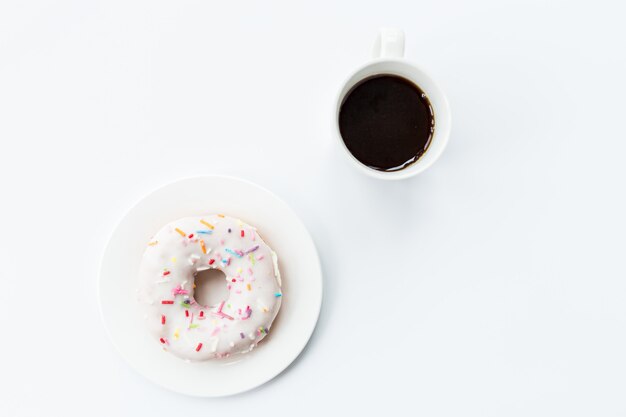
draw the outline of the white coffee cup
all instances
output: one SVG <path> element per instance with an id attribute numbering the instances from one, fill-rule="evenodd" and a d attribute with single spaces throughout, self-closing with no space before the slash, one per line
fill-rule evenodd
<path id="1" fill-rule="evenodd" d="M 374 59 L 351 74 L 344 83 L 339 93 L 336 104 L 334 125 L 335 135 L 343 152 L 355 167 L 368 175 L 381 179 L 402 179 L 414 176 L 430 167 L 441 155 L 447 144 L 450 132 L 451 118 L 448 101 L 441 90 L 425 71 L 404 59 L 404 34 L 402 30 L 389 28 L 381 28 L 374 46 Z M 339 115 L 341 107 L 347 95 L 357 83 L 370 77 L 384 74 L 397 75 L 414 83 L 425 93 L 431 104 L 435 120 L 433 136 L 427 149 L 417 161 L 400 170 L 394 171 L 381 171 L 367 166 L 354 157 L 345 144 L 342 138 L 339 127 Z"/>

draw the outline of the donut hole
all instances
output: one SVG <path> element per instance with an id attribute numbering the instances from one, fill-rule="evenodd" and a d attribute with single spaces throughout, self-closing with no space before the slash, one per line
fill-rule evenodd
<path id="1" fill-rule="evenodd" d="M 194 297 L 196 302 L 205 307 L 212 307 L 227 299 L 229 295 L 226 282 L 226 276 L 220 269 L 207 269 L 196 273 L 195 280 L 195 284 Z"/>

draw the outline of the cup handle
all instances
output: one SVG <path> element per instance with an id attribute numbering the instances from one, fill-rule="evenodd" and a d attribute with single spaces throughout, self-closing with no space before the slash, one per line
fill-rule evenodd
<path id="1" fill-rule="evenodd" d="M 393 28 L 381 28 L 374 43 L 373 54 L 373 58 L 404 58 L 404 48 L 405 38 L 404 33 L 401 29 Z"/>

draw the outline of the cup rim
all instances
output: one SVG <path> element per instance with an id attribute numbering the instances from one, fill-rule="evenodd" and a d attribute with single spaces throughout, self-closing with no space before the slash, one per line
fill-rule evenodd
<path id="1" fill-rule="evenodd" d="M 404 179 L 417 175 L 433 165 L 443 152 L 449 139 L 451 118 L 448 100 L 443 91 L 427 72 L 419 66 L 404 58 L 377 58 L 371 60 L 355 69 L 345 78 L 336 95 L 333 120 L 335 136 L 343 152 L 357 169 L 371 177 L 386 180 Z M 377 170 L 364 164 L 355 157 L 347 147 L 341 135 L 339 127 L 339 114 L 344 99 L 353 86 L 366 78 L 379 74 L 386 74 L 397 75 L 408 79 L 416 84 L 421 89 L 427 93 L 432 105 L 434 101 L 430 98 L 436 96 L 438 104 L 435 110 L 435 128 L 431 143 L 425 153 L 418 160 L 407 167 L 397 171 L 386 172 Z M 405 74 L 392 71 L 374 71 L 370 74 L 357 80 L 347 90 L 346 88 L 355 76 L 369 67 L 385 63 L 398 64 L 416 73 L 429 84 L 429 89 L 424 89 L 416 77 L 409 76 Z M 423 159 L 426 154 L 432 150 L 428 159 Z M 436 140 L 437 146 L 432 148 Z"/>

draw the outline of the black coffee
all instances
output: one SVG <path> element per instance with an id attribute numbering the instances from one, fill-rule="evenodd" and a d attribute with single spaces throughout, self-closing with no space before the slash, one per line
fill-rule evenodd
<path id="1" fill-rule="evenodd" d="M 351 153 L 362 163 L 374 169 L 384 171 L 396 171 L 405 168 L 419 159 L 428 148 L 434 131 L 434 117 L 431 105 L 424 92 L 409 80 L 393 75 L 380 75 L 363 80 L 348 93 L 341 107 L 339 117 L 339 128 L 344 142 Z"/>

